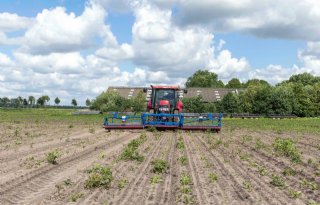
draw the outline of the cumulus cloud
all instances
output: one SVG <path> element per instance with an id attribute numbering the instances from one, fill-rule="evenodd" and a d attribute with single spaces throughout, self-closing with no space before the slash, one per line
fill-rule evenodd
<path id="1" fill-rule="evenodd" d="M 51 10 L 45 9 L 36 16 L 34 25 L 26 31 L 21 51 L 37 54 L 47 54 L 53 52 L 71 52 L 93 47 L 94 43 L 96 37 L 103 37 L 104 43 L 108 45 L 116 45 L 116 39 L 111 32 L 109 27 L 104 24 L 106 13 L 102 7 L 93 3 L 87 3 L 84 11 L 80 16 L 76 16 L 73 12 L 69 13 L 66 12 L 65 8 L 61 7 L 57 7 Z"/>
<path id="2" fill-rule="evenodd" d="M 286 68 L 280 65 L 270 65 L 265 68 L 253 70 L 251 70 L 249 74 L 249 78 L 254 78 L 263 79 L 274 84 L 278 83 L 284 80 L 286 80 L 292 75 L 299 74 L 307 72 L 313 75 L 320 76 L 320 42 L 308 42 L 306 48 L 298 52 L 298 58 L 302 64 L 302 66 L 293 65 L 292 67 Z"/>
<path id="3" fill-rule="evenodd" d="M 115 0 L 117 1 L 111 0 L 94 0 L 92 1 L 98 4 L 102 5 L 105 9 L 110 10 L 117 12 L 126 12 L 130 11 L 131 5 L 132 0 Z"/>
<path id="4" fill-rule="evenodd" d="M 133 7 L 142 3 L 145 4 L 151 4 L 158 7 L 162 9 L 170 9 L 177 4 L 181 0 L 115 0 L 93 0 L 93 2 L 94 2 L 101 5 L 106 9 L 111 11 L 116 12 L 122 13 L 131 12 L 132 8 Z"/>
<path id="5" fill-rule="evenodd" d="M 14 64 L 14 62 L 5 54 L 0 52 L 0 66 L 13 66 Z"/>
<path id="6" fill-rule="evenodd" d="M 221 79 L 226 80 L 236 76 L 241 77 L 246 77 L 247 70 L 248 72 L 250 68 L 250 66 L 246 59 L 244 58 L 236 59 L 238 58 L 233 58 L 230 51 L 226 50 L 222 50 L 219 54 L 216 59 L 211 60 L 209 65 L 210 71 L 217 73 Z"/>
<path id="7" fill-rule="evenodd" d="M 32 18 L 22 17 L 14 13 L 10 13 L 4 12 L 5 13 L 0 13 L 0 32 L 8 32 L 15 31 L 23 29 L 27 29 L 29 27 L 33 24 L 33 20 Z"/>
<path id="8" fill-rule="evenodd" d="M 198 27 L 181 28 L 173 24 L 172 13 L 171 9 L 162 9 L 151 4 L 143 3 L 135 6 L 134 11 L 136 19 L 132 29 L 133 40 L 132 45 L 135 54 L 133 60 L 137 65 L 146 67 L 148 71 L 159 72 L 166 72 L 166 75 L 161 74 L 163 81 L 168 82 L 170 78 L 182 77 L 186 78 L 198 69 L 209 69 L 214 71 L 227 77 L 235 72 L 244 71 L 247 66 L 247 62 L 244 58 L 239 60 L 231 57 L 231 53 L 227 50 L 219 52 L 222 48 L 224 43 L 222 40 L 219 44 L 217 52 L 213 44 L 214 35 L 205 29 Z M 175 83 L 172 79 L 171 83 Z M 218 55 L 216 60 L 216 55 Z"/>
<path id="9" fill-rule="evenodd" d="M 85 100 L 86 97 L 93 98 L 106 89 L 110 85 L 125 85 L 131 82 L 141 83 L 137 79 L 141 78 L 144 82 L 146 78 L 143 70 L 137 70 L 132 73 L 120 70 L 118 66 L 120 60 L 132 58 L 134 54 L 130 44 L 125 44 L 119 45 L 109 26 L 105 22 L 107 14 L 104 8 L 90 0 L 86 5 L 82 15 L 77 16 L 73 13 L 67 13 L 65 8 L 59 7 L 51 9 L 45 9 L 35 17 L 32 24 L 21 26 L 12 27 L 12 29 L 25 28 L 26 32 L 14 39 L 8 38 L 5 32 L 12 31 L 8 28 L 0 30 L 0 44 L 10 44 L 9 41 L 15 41 L 19 47 L 12 52 L 12 59 L 4 53 L 0 53 L 0 79 L 1 95 L 6 95 L 10 97 L 34 95 L 38 97 L 44 94 L 51 96 L 59 96 L 62 100 L 62 104 L 67 104 L 73 97 Z M 88 55 L 81 54 L 80 52 L 86 49 L 91 50 Z M 99 46 L 93 44 L 98 41 Z M 5 28 L 2 23 L 1 28 Z"/>
<path id="10" fill-rule="evenodd" d="M 307 46 L 304 50 L 298 52 L 298 56 L 300 60 L 304 65 L 306 72 L 308 72 L 312 74 L 320 76 L 320 42 L 309 42 L 308 41 Z"/>
<path id="11" fill-rule="evenodd" d="M 105 46 L 99 49 L 95 52 L 96 55 L 103 58 L 113 60 L 115 61 L 120 60 L 130 59 L 134 57 L 134 51 L 131 45 L 125 43 L 119 46 L 109 47 L 111 46 Z"/>
<path id="12" fill-rule="evenodd" d="M 52 53 L 48 55 L 31 55 L 29 54 L 16 52 L 14 55 L 16 59 L 17 63 L 26 68 L 30 68 L 35 72 L 45 74 L 52 73 L 56 73 L 77 74 L 84 72 L 83 68 L 84 60 L 80 54 L 76 52 L 70 53 Z"/>
<path id="13" fill-rule="evenodd" d="M 15 64 L 9 57 L 4 54 L 0 54 L 0 88 L 1 96 L 15 97 L 19 95 L 26 97 L 30 95 L 39 96 L 46 94 L 52 97 L 57 96 L 62 100 L 62 104 L 70 104 L 72 98 L 81 99 L 83 104 L 87 97 L 92 99 L 107 89 L 108 86 L 139 85 L 145 85 L 146 80 L 148 79 L 147 74 L 144 69 L 136 69 L 132 72 L 122 71 L 112 62 L 94 55 L 90 55 L 83 57 L 78 53 L 71 53 L 63 54 L 55 53 L 43 56 L 28 55 L 24 53 L 15 53 Z"/>
<path id="14" fill-rule="evenodd" d="M 6 33 L 0 32 L 0 45 L 3 45 L 7 44 L 7 36 L 4 34 Z"/>
<path id="15" fill-rule="evenodd" d="M 275 84 L 288 79 L 291 75 L 301 73 L 304 71 L 295 65 L 291 68 L 285 68 L 280 65 L 270 65 L 265 68 L 253 70 L 250 71 L 249 75 L 249 79 L 260 79 L 265 80 L 272 84 Z"/>
<path id="16" fill-rule="evenodd" d="M 312 40 L 320 40 L 320 29 L 319 25 L 320 19 L 320 3 L 317 1 L 309 0 L 305 1 L 293 0 L 274 1 L 264 0 L 259 1 L 251 0 L 236 1 L 228 0 L 210 0 L 194 1 L 180 0 L 178 5 L 178 23 L 181 25 L 190 25 L 201 24 L 211 27 L 214 32 L 221 31 L 227 32 L 234 31 L 241 31 L 246 33 L 250 33 L 257 36 L 267 38 L 278 38 Z"/>

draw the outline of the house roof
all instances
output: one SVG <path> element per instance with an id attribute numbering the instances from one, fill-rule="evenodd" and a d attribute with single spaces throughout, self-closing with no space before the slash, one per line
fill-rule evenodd
<path id="1" fill-rule="evenodd" d="M 204 102 L 213 102 L 222 100 L 224 96 L 228 94 L 229 93 L 237 93 L 237 94 L 243 90 L 244 89 L 237 89 L 219 88 L 190 88 L 186 89 L 188 90 L 187 94 L 184 94 L 184 98 L 194 97 L 200 95 L 202 96 Z"/>
<path id="2" fill-rule="evenodd" d="M 120 96 L 124 97 L 125 98 L 133 98 L 137 96 L 140 91 L 144 92 L 143 91 L 143 89 L 146 87 L 119 87 L 111 86 L 106 90 L 109 91 L 114 91 L 120 94 Z"/>

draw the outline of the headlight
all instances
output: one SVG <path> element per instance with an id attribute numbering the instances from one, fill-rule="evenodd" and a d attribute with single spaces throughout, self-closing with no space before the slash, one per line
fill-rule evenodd
<path id="1" fill-rule="evenodd" d="M 159 111 L 169 111 L 169 108 L 164 107 L 161 107 L 160 109 L 159 107 Z"/>

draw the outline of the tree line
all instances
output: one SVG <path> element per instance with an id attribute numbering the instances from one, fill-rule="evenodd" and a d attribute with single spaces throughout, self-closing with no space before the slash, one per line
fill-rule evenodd
<path id="1" fill-rule="evenodd" d="M 239 79 L 235 78 L 231 79 L 226 85 L 218 79 L 218 75 L 212 72 L 205 70 L 199 70 L 188 78 L 185 85 L 186 88 L 198 87 L 221 88 L 242 88 L 238 94 L 234 93 L 229 93 L 220 101 L 204 103 L 201 95 L 194 97 L 182 99 L 185 111 L 198 113 L 209 112 L 236 113 L 245 113 L 265 115 L 275 114 L 284 115 L 292 114 L 300 117 L 315 116 L 320 116 L 320 77 L 305 73 L 293 75 L 288 79 L 275 85 L 272 85 L 266 81 L 257 79 L 251 79 L 242 83 Z M 121 96 L 116 92 L 112 91 L 107 91 L 102 93 L 93 100 L 86 99 L 86 105 L 92 109 L 99 110 L 104 112 L 109 111 L 124 111 L 143 112 L 146 108 L 145 94 L 141 92 L 134 98 L 128 99 Z M 43 107 L 48 106 L 50 99 L 46 94 L 37 99 L 31 95 L 27 98 L 19 97 L 10 99 L 6 97 L 0 99 L 0 107 Z M 72 98 L 71 105 L 75 108 L 78 104 L 76 100 Z M 60 105 L 60 100 L 57 96 L 54 100 L 56 106 Z"/>
<path id="2" fill-rule="evenodd" d="M 262 80 L 254 79 L 249 80 L 245 83 L 241 83 L 239 79 L 233 78 L 225 85 L 219 80 L 217 75 L 208 71 L 198 71 L 193 76 L 189 77 L 186 83 L 186 87 L 201 87 L 224 88 L 244 88 L 239 94 L 233 93 L 229 93 L 220 101 L 205 104 L 199 102 L 203 102 L 201 96 L 183 99 L 185 108 L 191 112 L 212 112 L 235 113 L 248 113 L 264 115 L 270 115 L 274 114 L 285 115 L 295 115 L 301 117 L 311 117 L 320 115 L 320 77 L 305 73 L 293 75 L 287 80 L 273 86 L 266 81 Z"/>
<path id="3" fill-rule="evenodd" d="M 275 114 L 284 115 L 295 115 L 300 117 L 313 116 L 320 116 L 320 77 L 314 76 L 308 73 L 293 75 L 288 79 L 274 86 L 264 80 L 255 79 L 251 79 L 241 84 L 239 79 L 235 78 L 231 79 L 226 85 L 219 79 L 217 74 L 204 70 L 199 70 L 187 79 L 185 86 L 186 88 L 197 87 L 222 88 L 242 88 L 238 94 L 234 93 L 228 93 L 221 101 L 204 103 L 201 95 L 189 98 L 183 98 L 184 111 L 199 113 L 209 112 L 218 113 L 245 113 L 265 115 Z M 141 91 L 135 98 L 127 99 L 121 96 L 117 92 L 111 91 L 101 93 L 92 103 L 91 109 L 103 111 L 128 111 L 141 112 L 146 110 L 145 94 Z"/>
<path id="4" fill-rule="evenodd" d="M 139 92 L 136 97 L 128 99 L 123 97 L 118 93 L 114 91 L 106 91 L 101 94 L 94 100 L 92 102 L 90 109 L 99 110 L 103 112 L 112 111 L 119 111 L 121 112 L 126 111 L 141 112 L 145 111 L 146 107 L 146 97 L 143 91 Z"/>
<path id="5" fill-rule="evenodd" d="M 33 97 L 35 96 L 30 96 L 26 98 L 19 96 L 16 98 L 10 98 L 6 97 L 0 98 L 0 107 L 20 108 L 29 108 L 46 107 L 51 106 L 53 105 L 49 105 L 50 99 L 51 98 L 47 95 L 43 95 L 38 98 Z M 71 105 L 74 107 L 78 107 L 78 103 L 76 99 L 74 97 L 71 101 Z M 54 105 L 58 107 L 61 101 L 59 97 L 56 97 L 54 100 Z M 88 99 L 86 101 L 86 106 L 90 106 L 91 105 L 91 101 L 92 100 Z"/>

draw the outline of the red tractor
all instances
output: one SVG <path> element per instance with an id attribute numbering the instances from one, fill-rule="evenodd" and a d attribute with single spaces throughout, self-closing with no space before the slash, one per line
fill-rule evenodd
<path id="1" fill-rule="evenodd" d="M 183 105 L 180 99 L 184 93 L 187 93 L 187 90 L 183 90 L 178 86 L 155 86 L 151 85 L 151 89 L 144 88 L 144 92 L 146 92 L 148 101 L 147 108 L 147 112 L 143 113 L 139 116 L 125 113 L 120 114 L 116 112 L 111 116 L 106 116 L 104 120 L 104 127 L 106 130 L 119 129 L 144 129 L 149 127 L 153 127 L 164 130 L 169 129 L 194 130 L 202 130 L 204 131 L 209 130 L 219 132 L 222 125 L 221 121 L 222 117 L 222 113 L 218 115 L 210 113 L 182 113 Z M 122 123 L 119 123 L 120 119 Z"/>
<path id="2" fill-rule="evenodd" d="M 152 114 L 157 114 L 161 113 L 170 114 L 177 114 L 181 113 L 183 108 L 183 104 L 180 98 L 183 94 L 187 92 L 186 90 L 181 90 L 179 86 L 155 86 L 151 85 L 151 90 L 145 89 L 143 91 L 147 92 L 147 96 L 150 100 L 148 102 L 147 107 L 147 111 Z"/>

